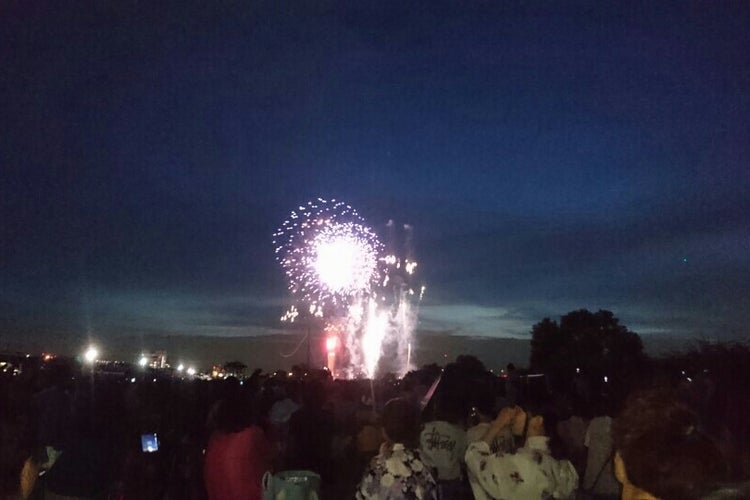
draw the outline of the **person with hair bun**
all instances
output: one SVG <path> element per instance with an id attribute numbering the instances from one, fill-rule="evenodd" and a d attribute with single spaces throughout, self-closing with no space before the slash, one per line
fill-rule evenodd
<path id="1" fill-rule="evenodd" d="M 613 424 L 613 436 L 616 453 L 614 459 L 616 476 L 623 485 L 622 500 L 686 500 L 699 499 L 714 484 L 724 479 L 726 472 L 726 465 L 718 448 L 708 436 L 701 431 L 697 416 L 670 391 L 660 390 L 652 390 L 632 394 L 623 410 Z"/>

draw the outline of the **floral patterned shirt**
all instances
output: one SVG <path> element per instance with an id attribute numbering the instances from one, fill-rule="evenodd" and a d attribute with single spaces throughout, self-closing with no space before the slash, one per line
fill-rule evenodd
<path id="1" fill-rule="evenodd" d="M 417 452 L 405 448 L 403 444 L 396 443 L 391 449 L 381 448 L 381 452 L 373 460 L 369 468 L 365 473 L 358 487 L 355 499 L 360 500 L 437 500 L 438 496 L 436 483 L 431 473 L 421 460 Z"/>
<path id="2" fill-rule="evenodd" d="M 517 500 L 565 499 L 574 497 L 578 483 L 578 475 L 572 464 L 566 460 L 556 460 L 550 455 L 548 447 L 548 438 L 541 436 L 528 438 L 525 446 L 519 449 L 514 454 L 498 452 L 493 454 L 486 443 L 482 441 L 471 443 L 465 456 L 470 483 L 476 500 L 498 499 Z"/>

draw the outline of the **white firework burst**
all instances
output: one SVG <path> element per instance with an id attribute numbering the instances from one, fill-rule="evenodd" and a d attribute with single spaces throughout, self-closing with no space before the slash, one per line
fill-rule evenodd
<path id="1" fill-rule="evenodd" d="M 316 310 L 345 307 L 356 297 L 367 294 L 379 279 L 379 254 L 383 248 L 375 234 L 352 207 L 342 202 L 319 199 L 300 207 L 284 222 L 274 235 L 277 258 L 284 269 L 292 295 L 301 302 Z"/>

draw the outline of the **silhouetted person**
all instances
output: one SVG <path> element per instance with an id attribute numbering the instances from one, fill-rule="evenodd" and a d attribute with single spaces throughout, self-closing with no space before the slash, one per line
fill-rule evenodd
<path id="1" fill-rule="evenodd" d="M 210 500 L 262 500 L 262 476 L 273 468 L 273 455 L 272 448 L 261 427 L 256 424 L 249 401 L 237 392 L 231 399 L 222 400 L 215 409 L 212 423 L 213 429 L 205 455 L 204 478 L 207 493 Z"/>
<path id="2" fill-rule="evenodd" d="M 584 443 L 587 449 L 586 466 L 582 483 L 582 489 L 588 493 L 591 497 L 597 500 L 611 500 L 620 498 L 622 487 L 615 477 L 614 472 L 614 446 L 612 436 L 612 427 L 614 411 L 613 405 L 607 400 L 600 400 L 595 406 L 594 412 L 595 416 L 589 423 L 586 433 Z"/>
<path id="3" fill-rule="evenodd" d="M 323 408 L 326 401 L 325 388 L 321 382 L 315 381 L 306 384 L 302 389 L 302 398 L 303 406 L 291 415 L 289 420 L 288 441 L 286 452 L 286 469 L 310 470 L 318 473 L 325 482 L 331 479 L 330 463 L 332 452 L 332 444 L 335 428 L 334 416 Z"/>
<path id="4" fill-rule="evenodd" d="M 696 415 L 677 399 L 673 393 L 660 390 L 653 390 L 634 394 L 627 401 L 624 409 L 615 421 L 613 427 L 613 434 L 615 449 L 615 473 L 623 485 L 622 500 L 642 499 L 687 500 L 700 498 L 708 487 L 725 478 L 726 466 L 718 448 L 701 429 Z"/>
<path id="5" fill-rule="evenodd" d="M 0 409 L 0 499 L 5 500 L 25 499 L 31 494 L 38 475 L 38 466 L 33 456 L 34 446 L 33 429 L 27 412 L 20 409 L 12 403 L 6 400 L 1 402 L 4 407 Z"/>

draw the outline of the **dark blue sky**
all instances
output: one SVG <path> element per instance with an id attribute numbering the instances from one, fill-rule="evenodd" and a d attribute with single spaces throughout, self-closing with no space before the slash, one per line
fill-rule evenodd
<path id="1" fill-rule="evenodd" d="M 524 2 L 204 2 L 84 2 L 62 7 L 52 2 L 17 2 L 0 10 L 0 334 L 7 338 L 46 333 L 111 335 L 137 333 L 248 335 L 275 331 L 289 300 L 270 236 L 295 206 L 318 197 L 346 200 L 380 233 L 389 219 L 414 225 L 414 248 L 428 293 L 421 310 L 421 329 L 470 335 L 525 336 L 536 321 L 580 308 L 609 308 L 636 332 L 726 339 L 747 337 L 750 307 L 750 6 L 746 2 L 604 5 L 594 2 L 543 2 L 532 8 Z"/>

